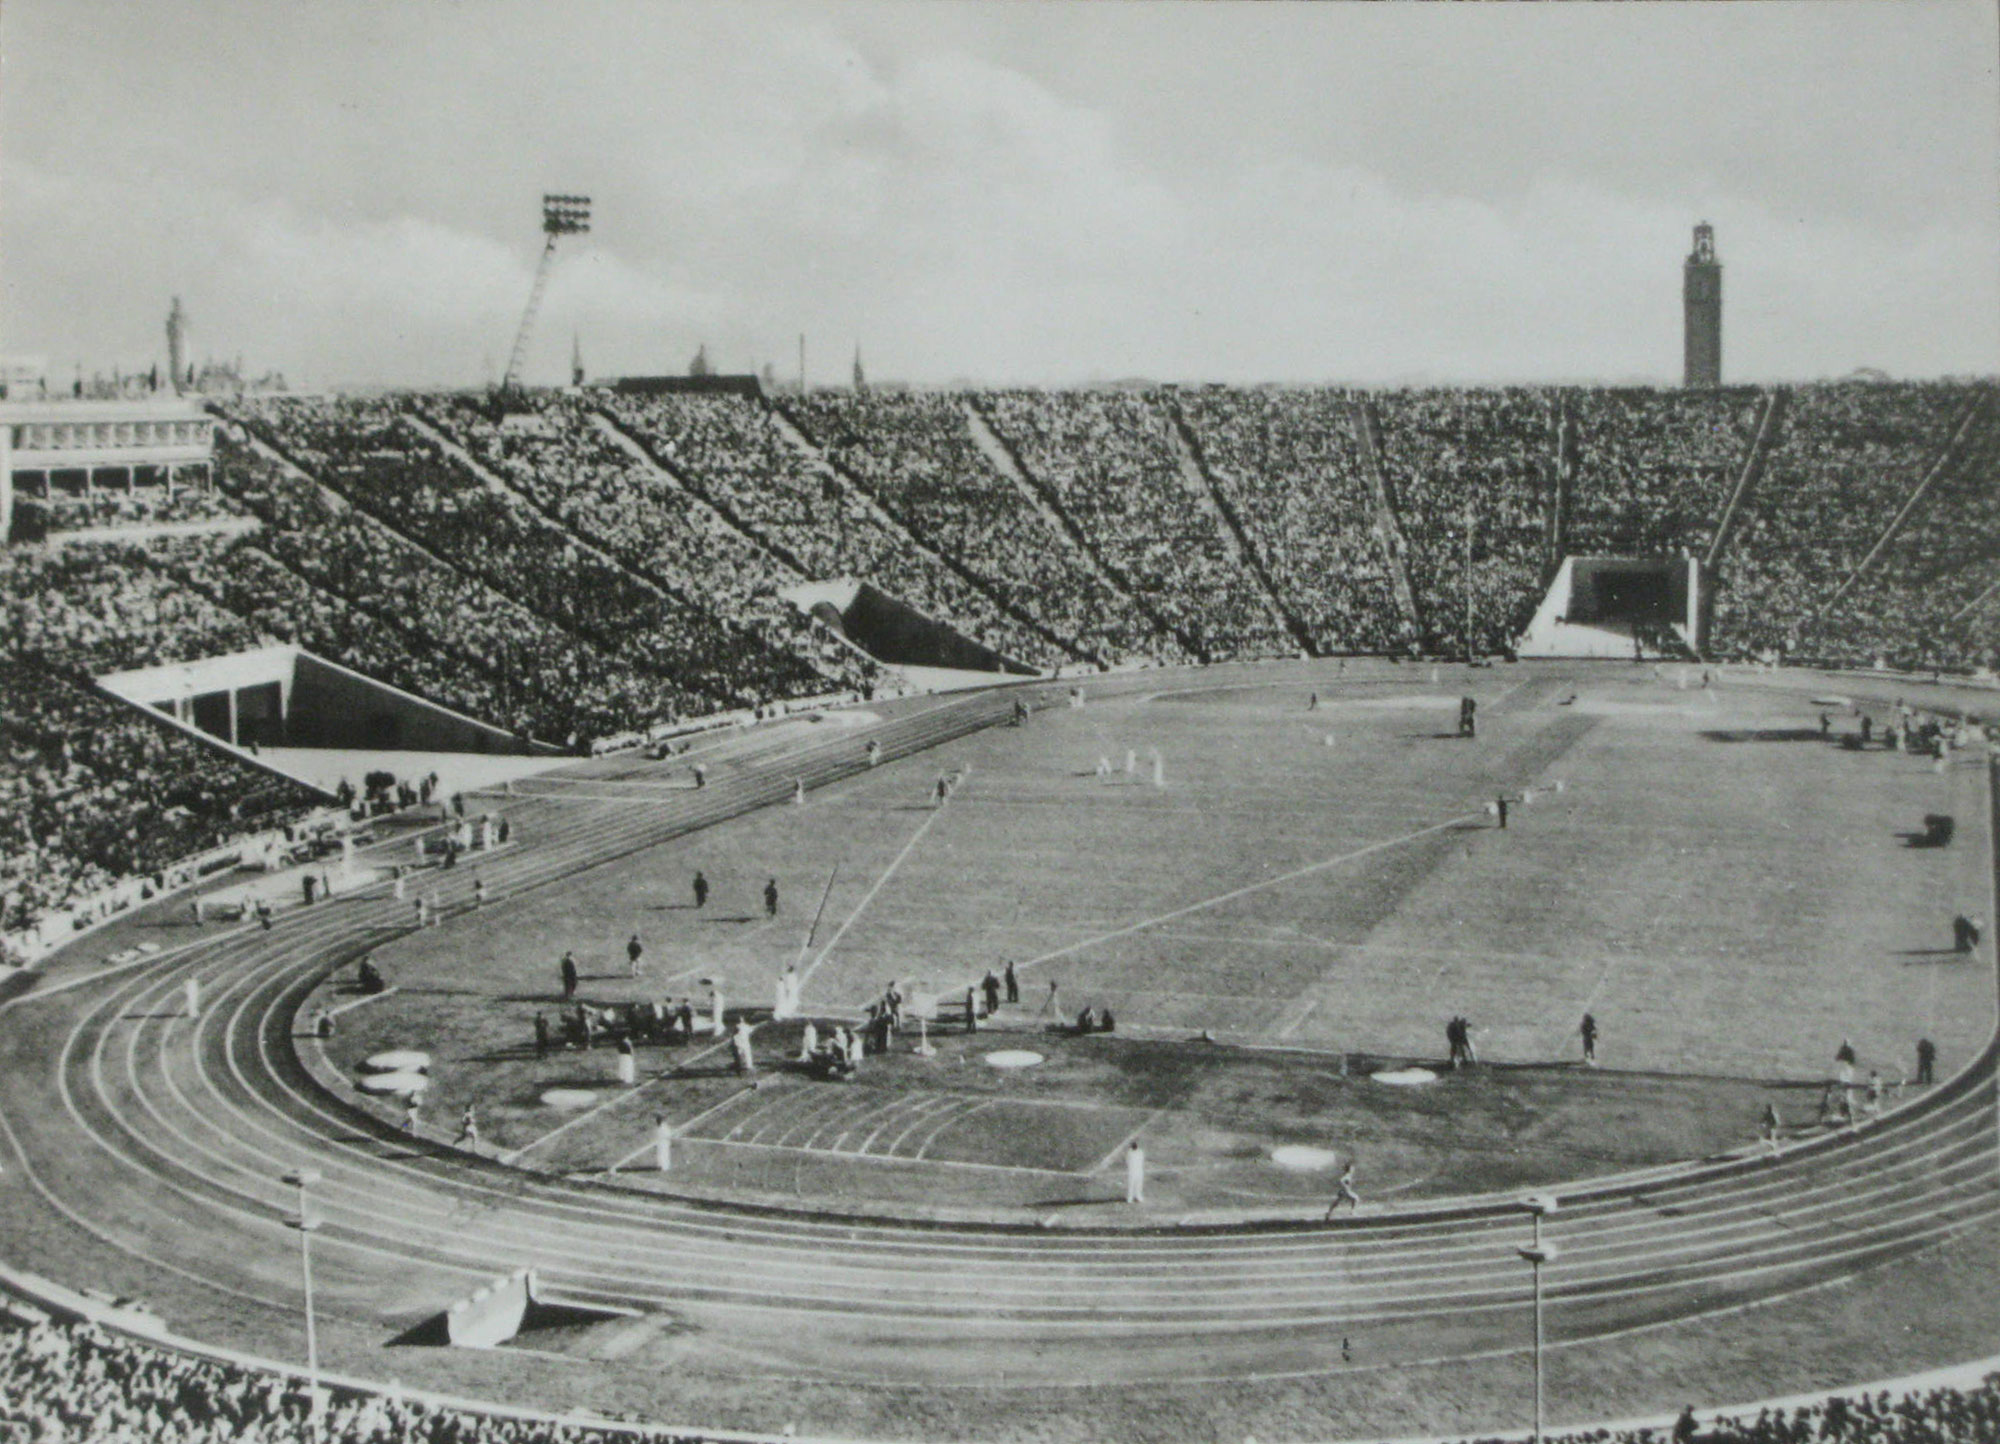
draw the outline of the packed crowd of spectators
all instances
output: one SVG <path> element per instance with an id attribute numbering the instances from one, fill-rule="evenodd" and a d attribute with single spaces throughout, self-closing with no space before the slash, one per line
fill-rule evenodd
<path id="1" fill-rule="evenodd" d="M 262 629 L 429 699 L 540 739 L 561 742 L 616 732 L 674 711 L 683 697 L 658 677 L 638 672 L 584 639 L 555 626 L 480 578 L 455 569 L 359 509 L 334 503 L 316 484 L 223 433 L 217 440 L 227 485 L 268 525 L 258 535 L 222 549 L 207 549 L 215 564 L 204 566 L 202 547 L 179 550 L 188 581 L 256 621 Z"/>
<path id="2" fill-rule="evenodd" d="M 866 580 L 925 614 L 1004 654 L 1035 665 L 1052 665 L 1063 657 L 1040 632 L 1006 614 L 994 600 L 889 523 L 822 461 L 812 459 L 785 437 L 767 406 L 736 396 L 606 396 L 606 412 L 716 509 L 804 576 L 817 581 L 849 577 Z"/>
<path id="3" fill-rule="evenodd" d="M 1749 388 L 1702 390 L 1586 389 L 1566 393 L 1573 440 L 1573 474 L 1561 548 L 1569 554 L 1614 556 L 1703 554 L 1747 457 L 1766 403 L 1765 393 Z"/>
<path id="4" fill-rule="evenodd" d="M 49 913 L 131 877 L 148 877 L 156 889 L 165 887 L 164 873 L 172 864 L 243 835 L 292 820 L 317 806 L 315 795 L 236 761 L 160 721 L 94 690 L 86 673 L 23 651 L 0 651 L 0 744 L 0 933 L 31 928 Z"/>
<path id="5" fill-rule="evenodd" d="M 222 794 L 259 788 L 187 738 L 110 727 L 120 710 L 78 690 L 76 678 L 290 641 L 425 698 L 547 741 L 577 744 L 700 713 L 879 685 L 882 672 L 778 596 L 799 579 L 852 576 L 873 582 L 981 642 L 1030 661 L 1123 662 L 1286 653 L 1294 617 L 1318 651 L 1503 651 L 1533 612 L 1551 565 L 1562 553 L 1657 554 L 1707 545 L 1767 401 L 1751 392 L 1205 390 L 818 396 L 794 404 L 790 424 L 746 397 L 541 396 L 524 426 L 467 397 L 244 400 L 237 418 L 312 474 L 295 470 L 227 424 L 217 437 L 218 490 L 185 489 L 202 514 L 255 516 L 251 533 L 8 547 L 0 557 L 9 656 L 36 658 L 38 684 L 14 686 L 7 873 L 15 918 L 151 866 L 179 843 L 236 822 Z M 1719 576 L 1716 650 L 1914 668 L 1996 664 L 1999 407 L 1989 389 L 1960 383 L 1834 383 L 1796 390 Z M 90 769 L 29 742 L 36 702 L 69 722 L 87 704 L 134 770 L 101 781 L 107 799 L 130 787 L 175 826 L 138 823 L 115 847 L 97 818 Z M 1965 442 L 1903 528 L 1836 608 L 1825 607 L 1969 416 Z M 983 449 L 971 408 L 1024 466 L 1019 481 Z M 58 796 L 69 822 L 26 805 L 40 787 Z M 1397 585 L 1399 556 L 1421 630 L 1415 638 Z M 1255 553 L 1262 579 L 1232 545 L 1232 529 Z"/>
<path id="6" fill-rule="evenodd" d="M 681 598 L 703 598 L 725 621 L 793 654 L 804 666 L 789 679 L 793 689 L 761 700 L 879 687 L 884 674 L 863 655 L 817 628 L 780 595 L 780 589 L 805 578 L 722 521 L 711 508 L 607 434 L 594 412 L 594 400 L 559 394 L 535 398 L 533 410 L 507 418 L 524 425 L 504 426 L 486 401 L 466 396 L 440 397 L 423 404 L 422 413 L 485 466 L 505 479 L 548 516 Z"/>
<path id="7" fill-rule="evenodd" d="M 490 487 L 406 422 L 395 399 L 284 398 L 245 402 L 239 417 L 352 502 L 460 569 L 517 598 L 531 610 L 635 670 L 655 676 L 682 692 L 683 715 L 824 690 L 804 663 L 745 631 L 731 627 L 702 605 L 648 585 L 512 494 Z"/>
<path id="8" fill-rule="evenodd" d="M 7 643 L 22 650 L 37 651 L 95 674 L 226 654 L 257 645 L 259 636 L 243 618 L 184 588 L 149 565 L 147 546 L 124 542 L 89 542 L 49 548 L 11 547 L 0 552 L 0 604 L 4 604 Z"/>
<path id="9" fill-rule="evenodd" d="M 1575 1431 L 1547 1435 L 1553 1444 L 1823 1444 L 1988 1444 L 2000 1436 L 2000 1375 L 1988 1374 L 1976 1388 L 1938 1387 L 1916 1391 L 1837 1394 L 1811 1404 L 1782 1408 L 1763 1408 L 1753 1417 L 1718 1415 L 1702 1420 L 1690 1406 L 1670 1427 Z"/>
<path id="10" fill-rule="evenodd" d="M 1027 496 L 982 453 L 970 430 L 963 398 L 952 393 L 823 393 L 790 407 L 801 428 L 856 478 L 902 524 L 941 553 L 959 560 L 1015 614 L 1034 618 L 1058 638 L 1072 658 L 1109 663 L 1185 659 L 1181 648 L 1126 597 L 1106 583 Z"/>
<path id="11" fill-rule="evenodd" d="M 175 485 L 151 484 L 134 488 L 97 488 L 87 492 L 50 489 L 44 494 L 17 489 L 10 526 L 11 540 L 35 541 L 48 534 L 90 528 L 139 526 L 219 520 L 239 514 L 224 494 L 207 482 Z"/>
<path id="12" fill-rule="evenodd" d="M 1128 587 L 1158 613 L 1195 658 L 1296 654 L 1299 646 L 1225 536 L 1223 522 L 1198 494 L 1199 478 L 1190 478 L 1174 442 L 1171 417 L 1157 397 L 1104 391 L 1004 391 L 978 398 L 996 432 L 1013 448 L 1028 476 L 1072 522 Z"/>
<path id="13" fill-rule="evenodd" d="M 699 1444 L 698 1438 L 654 1430 L 610 1429 L 585 1424 L 478 1414 L 379 1393 L 341 1389 L 329 1390 L 317 1418 L 311 1417 L 306 1381 L 134 1342 L 87 1324 L 39 1320 L 0 1325 L 0 1437 L 23 1444 L 248 1444 L 593 1444 Z"/>
<path id="14" fill-rule="evenodd" d="M 1401 652 L 1413 641 L 1414 627 L 1404 614 L 1394 583 L 1393 538 L 1381 526 L 1345 392 L 1330 390 L 1256 390 L 1207 388 L 1182 392 L 1177 400 L 1199 445 L 1210 476 L 1237 515 L 1293 614 L 1303 621 L 1318 653 Z"/>
<path id="15" fill-rule="evenodd" d="M 1879 659 L 1902 670 L 2000 668 L 2000 532 L 2000 397 L 1991 397 L 1956 461 L 1941 470 L 1928 493 L 1856 586 L 1803 636 L 1802 647 L 1811 656 L 1864 665 Z"/>
<path id="16" fill-rule="evenodd" d="M 1850 382 L 1801 387 L 1793 393 L 1782 430 L 1731 544 L 1715 608 L 1714 645 L 1722 654 L 1788 654 L 1799 658 L 1832 644 L 1849 655 L 1826 660 L 1868 660 L 1835 636 L 1803 637 L 1801 626 L 1866 555 L 1945 445 L 1975 394 L 1968 386 L 1943 382 L 1905 383 Z"/>
<path id="17" fill-rule="evenodd" d="M 1414 390 L 1383 393 L 1373 401 L 1381 430 L 1381 461 L 1407 547 L 1406 562 L 1423 624 L 1425 650 L 1441 654 L 1497 654 L 1509 648 L 1531 619 L 1543 592 L 1554 550 L 1551 530 L 1556 490 L 1556 396 L 1549 392 L 1513 388 L 1494 390 Z"/>

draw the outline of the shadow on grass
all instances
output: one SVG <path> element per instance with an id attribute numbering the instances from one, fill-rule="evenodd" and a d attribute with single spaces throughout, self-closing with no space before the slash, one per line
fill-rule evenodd
<path id="1" fill-rule="evenodd" d="M 1037 1200 L 1027 1206 L 1034 1208 L 1066 1208 L 1092 1206 L 1120 1202 L 1121 1195 L 1107 1192 L 1093 1195 L 1088 1194 L 1061 1198 Z"/>
<path id="2" fill-rule="evenodd" d="M 482 1063 L 516 1062 L 532 1060 L 549 1055 L 537 1053 L 535 1045 L 531 1042 L 518 1045 L 509 1046 L 470 1056 L 467 1061 Z"/>
<path id="3" fill-rule="evenodd" d="M 1825 740 L 1817 728 L 1795 727 L 1759 729 L 1714 729 L 1701 731 L 1699 735 L 1708 741 L 1726 743 L 1761 742 L 1800 742 Z"/>

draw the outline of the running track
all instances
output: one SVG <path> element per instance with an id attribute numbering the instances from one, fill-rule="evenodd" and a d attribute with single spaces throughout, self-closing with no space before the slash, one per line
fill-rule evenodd
<path id="1" fill-rule="evenodd" d="M 309 1082 L 293 1054 L 294 1011 L 319 977 L 407 926 L 406 906 L 372 890 L 287 916 L 272 932 L 241 931 L 75 989 L 26 995 L 0 1009 L 0 1064 L 11 1077 L 1 1128 L 10 1178 L 116 1250 L 245 1299 L 290 1307 L 296 1299 L 297 1235 L 282 1222 L 296 1201 L 281 1175 L 304 1162 L 320 1170 L 315 1260 L 322 1310 L 384 1331 L 405 1327 L 512 1267 L 535 1265 L 547 1294 L 578 1303 L 669 1314 L 702 1333 L 713 1360 L 804 1377 L 945 1383 L 975 1374 L 1023 1383 L 1279 1376 L 1327 1368 L 1350 1338 L 1376 1363 L 1462 1357 L 1518 1348 L 1527 1328 L 1526 1219 L 1511 1199 L 1468 1199 L 1346 1218 L 1334 1226 L 1285 1222 L 1119 1230 L 898 1223 L 694 1203 L 566 1181 L 418 1149 L 372 1126 Z M 1545 1277 L 1552 1337 L 1576 1339 L 1698 1314 L 1824 1282 L 1924 1247 L 2000 1210 L 2000 1115 L 1995 1108 L 1997 1039 L 1964 1071 L 1873 1124 L 1762 1156 L 1566 1187 L 1544 1233 L 1562 1252 Z M 1004 720 L 1018 692 L 1002 690 L 841 733 L 781 760 L 640 805 L 517 800 L 508 807 L 523 844 L 480 865 L 496 895 L 513 893 L 790 796 L 793 776 L 816 788 L 863 769 L 869 736 L 890 760 Z M 183 978 L 202 979 L 204 1015 L 180 1017 Z M 603 780 L 646 768 L 626 759 L 579 768 Z"/>

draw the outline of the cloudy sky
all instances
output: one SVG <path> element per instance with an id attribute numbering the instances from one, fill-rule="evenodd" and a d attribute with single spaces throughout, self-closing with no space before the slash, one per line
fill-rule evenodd
<path id="1" fill-rule="evenodd" d="M 826 3 L 185 0 L 7 0 L 0 18 L 0 352 L 46 356 L 54 375 L 157 359 L 170 295 L 184 297 L 198 355 L 237 355 L 306 383 L 479 384 L 503 367 L 539 251 L 539 194 L 573 189 L 596 197 L 596 232 L 561 251 L 527 367 L 530 381 L 557 380 L 578 333 L 593 375 L 681 369 L 700 342 L 723 369 L 794 368 L 801 330 L 815 379 L 842 378 L 857 340 L 875 377 L 1056 383 L 1132 375 L 1189 380 L 1677 380 L 1680 265 L 1694 220 L 1712 220 L 1726 269 L 1726 372 L 1735 379 L 1801 379 L 1874 366 L 1901 375 L 2000 371 L 2000 50 L 1992 1 L 1522 6 L 1103 3 Z"/>

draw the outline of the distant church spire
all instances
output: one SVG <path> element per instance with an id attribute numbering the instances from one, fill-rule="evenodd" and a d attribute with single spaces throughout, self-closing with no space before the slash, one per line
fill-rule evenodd
<path id="1" fill-rule="evenodd" d="M 857 341 L 854 354 L 852 374 L 853 390 L 857 393 L 867 392 L 867 385 L 864 373 L 860 347 Z"/>

